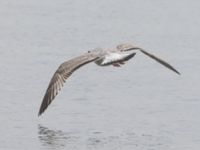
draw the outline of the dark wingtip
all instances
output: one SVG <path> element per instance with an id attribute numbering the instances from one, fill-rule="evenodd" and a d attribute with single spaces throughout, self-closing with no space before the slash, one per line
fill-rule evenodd
<path id="1" fill-rule="evenodd" d="M 38 117 L 42 115 L 47 108 L 48 106 L 47 102 L 43 99 L 43 100 L 38 113 Z M 45 94 L 45 96 L 44 99 L 46 96 Z"/>
<path id="2" fill-rule="evenodd" d="M 177 71 L 175 72 L 179 75 L 181 75 L 181 73 Z"/>
<path id="3" fill-rule="evenodd" d="M 176 74 L 181 75 L 181 73 L 174 68 L 173 68 L 170 64 L 168 68 L 175 72 Z"/>
<path id="4" fill-rule="evenodd" d="M 42 110 L 41 107 L 38 113 L 38 117 L 39 117 L 43 114 L 44 110 Z"/>
<path id="5" fill-rule="evenodd" d="M 39 118 L 42 114 L 42 112 L 39 112 L 38 115 Z"/>
<path id="6" fill-rule="evenodd" d="M 51 102 L 50 102 L 48 105 L 44 99 L 41 105 L 38 113 L 38 117 L 42 115 L 44 113 L 48 106 Z"/>

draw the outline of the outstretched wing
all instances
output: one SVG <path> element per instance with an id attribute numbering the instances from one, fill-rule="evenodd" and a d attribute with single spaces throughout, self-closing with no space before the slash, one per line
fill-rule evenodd
<path id="1" fill-rule="evenodd" d="M 163 65 L 169 69 L 180 75 L 180 72 L 179 72 L 173 67 L 171 65 L 165 61 L 157 57 L 152 54 L 151 54 L 143 49 L 139 47 L 135 46 L 133 46 L 133 45 L 129 43 L 124 43 L 126 44 L 121 44 L 117 46 L 117 49 L 123 51 L 140 50 L 138 51 L 140 51 L 151 58 Z"/>
<path id="2" fill-rule="evenodd" d="M 63 86 L 63 85 L 68 77 L 76 70 L 82 66 L 93 61 L 97 59 L 97 57 L 93 55 L 89 54 L 85 54 L 85 55 L 80 56 L 65 62 L 61 64 L 54 74 L 50 82 L 45 94 L 42 102 L 40 108 L 38 115 L 38 116 L 42 114 L 47 108 L 54 99 Z"/>
<path id="3" fill-rule="evenodd" d="M 152 54 L 151 54 L 144 50 L 140 48 L 140 50 L 141 52 L 155 60 L 169 69 L 180 75 L 180 72 L 179 72 L 173 67 L 168 63 L 165 61 L 157 57 Z"/>

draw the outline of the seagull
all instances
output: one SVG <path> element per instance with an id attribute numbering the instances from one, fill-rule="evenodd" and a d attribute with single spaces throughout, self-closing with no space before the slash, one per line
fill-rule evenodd
<path id="1" fill-rule="evenodd" d="M 117 46 L 113 49 L 106 49 L 98 48 L 88 51 L 85 53 L 79 56 L 65 62 L 60 65 L 54 74 L 49 84 L 41 104 L 38 115 L 39 116 L 44 112 L 54 99 L 63 86 L 63 85 L 68 78 L 72 75 L 72 73 L 81 67 L 91 62 L 95 63 L 99 66 L 110 66 L 119 67 L 132 58 L 136 55 L 136 52 L 140 52 L 146 55 L 163 65 L 167 68 L 180 75 L 180 72 L 179 72 L 167 62 L 161 59 L 141 48 L 128 43 L 124 44 L 121 44 Z"/>

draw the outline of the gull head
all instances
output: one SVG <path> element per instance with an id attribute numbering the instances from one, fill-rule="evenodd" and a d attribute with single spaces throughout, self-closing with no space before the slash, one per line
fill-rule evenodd
<path id="1" fill-rule="evenodd" d="M 103 53 L 104 50 L 101 48 L 96 48 L 94 49 L 88 50 L 87 53 L 90 54 L 101 55 L 99 54 Z"/>
<path id="2" fill-rule="evenodd" d="M 140 50 L 141 48 L 132 44 L 128 43 L 123 43 L 125 44 L 121 44 L 116 47 L 118 50 L 123 51 L 137 50 Z"/>

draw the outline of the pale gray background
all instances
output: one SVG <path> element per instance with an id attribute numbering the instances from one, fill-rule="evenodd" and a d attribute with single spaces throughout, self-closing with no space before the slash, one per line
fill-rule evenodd
<path id="1" fill-rule="evenodd" d="M 200 146 L 200 81 L 199 77 L 200 71 L 200 0 L 169 0 L 165 1 L 157 0 L 82 0 L 0 0 L 0 107 L 0 149 L 5 150 L 15 149 L 24 150 L 30 149 L 35 150 L 57 149 L 80 150 L 173 150 L 199 150 Z M 37 117 L 39 107 L 50 79 L 60 63 L 96 47 L 111 47 L 124 42 L 133 42 L 159 56 L 174 65 L 182 73 L 181 77 L 177 75 L 138 52 L 135 58 L 120 68 L 108 67 L 104 68 L 98 67 L 94 64 L 87 65 L 76 72 L 67 82 L 62 91 L 42 117 Z"/>

